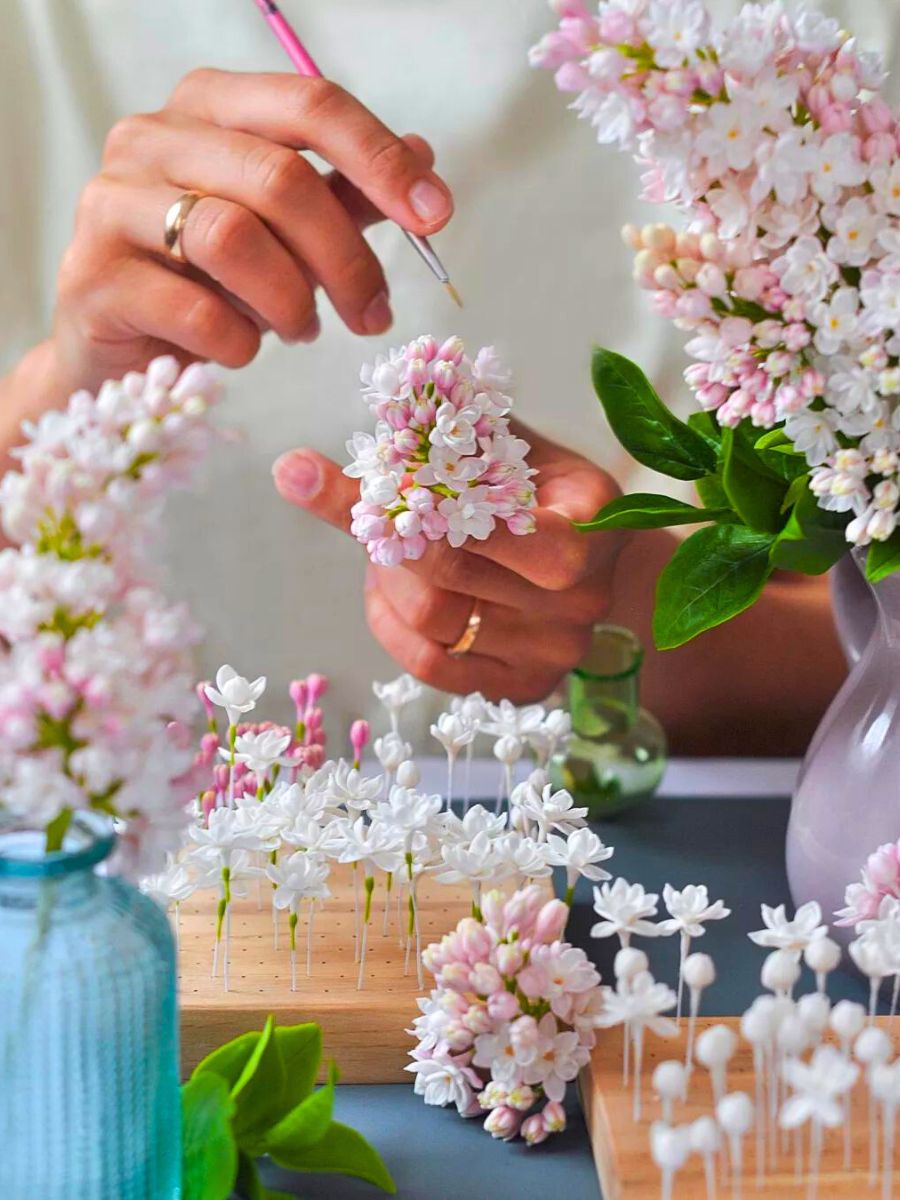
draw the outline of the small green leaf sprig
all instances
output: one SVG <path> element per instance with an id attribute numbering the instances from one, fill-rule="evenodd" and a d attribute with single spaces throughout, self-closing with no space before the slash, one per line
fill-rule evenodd
<path id="1" fill-rule="evenodd" d="M 706 525 L 686 537 L 658 579 L 653 626 L 654 639 L 658 649 L 673 649 L 740 614 L 756 602 L 773 571 L 780 569 L 816 575 L 826 572 L 850 549 L 844 532 L 853 514 L 832 512 L 819 507 L 809 487 L 810 469 L 804 456 L 795 449 L 780 427 L 761 434 L 747 418 L 734 428 L 721 427 L 709 413 L 697 412 L 685 424 L 668 410 L 638 366 L 622 356 L 604 348 L 595 348 L 592 365 L 593 384 L 615 436 L 638 462 L 674 479 L 694 482 L 702 508 L 662 495 L 638 493 L 617 498 L 600 510 L 592 521 L 578 525 L 583 530 L 623 529 L 642 530 L 693 524 Z M 890 541 L 873 543 L 868 551 L 866 575 L 874 583 L 900 566 L 900 550 Z"/>
<path id="2" fill-rule="evenodd" d="M 244 1200 L 291 1200 L 284 1194 L 262 1185 L 255 1160 L 266 1155 L 279 1165 L 296 1171 L 333 1173 L 358 1177 L 393 1195 L 397 1189 L 381 1157 L 357 1131 L 333 1120 L 334 1089 L 339 1073 L 330 1063 L 326 1085 L 315 1089 L 322 1053 L 322 1029 L 315 1023 L 278 1027 L 270 1015 L 262 1031 L 246 1033 L 220 1047 L 202 1060 L 182 1089 L 183 1121 L 182 1200 L 226 1200 L 236 1188 Z"/>

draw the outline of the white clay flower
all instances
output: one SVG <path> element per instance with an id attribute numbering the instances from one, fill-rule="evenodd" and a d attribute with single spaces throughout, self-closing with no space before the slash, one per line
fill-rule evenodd
<path id="1" fill-rule="evenodd" d="M 620 876 L 611 883 L 604 883 L 594 889 L 594 910 L 602 919 L 591 928 L 591 937 L 602 938 L 618 935 L 625 946 L 631 936 L 652 937 L 660 936 L 661 932 L 659 925 L 647 919 L 657 914 L 658 894 L 646 893 L 642 885 L 638 883 L 632 884 Z"/>
<path id="2" fill-rule="evenodd" d="M 720 899 L 710 904 L 706 885 L 689 885 L 680 891 L 667 884 L 663 888 L 663 900 L 670 917 L 660 922 L 660 930 L 666 934 L 681 933 L 693 939 L 703 935 L 705 922 L 727 918 L 731 912 Z"/>
<path id="3" fill-rule="evenodd" d="M 215 688 L 208 684 L 205 689 L 205 694 L 212 703 L 226 710 L 229 725 L 233 726 L 237 724 L 240 716 L 254 709 L 266 686 L 266 679 L 263 675 L 251 682 L 241 676 L 229 665 L 225 664 L 217 671 Z"/>
<path id="4" fill-rule="evenodd" d="M 822 915 L 820 905 L 815 901 L 809 901 L 796 910 L 793 920 L 788 920 L 784 904 L 773 908 L 765 904 L 761 905 L 761 913 L 765 926 L 762 930 L 752 932 L 747 936 L 757 945 L 768 948 L 789 950 L 799 955 L 813 939 L 823 936 L 827 933 L 827 926 L 821 924 Z"/>

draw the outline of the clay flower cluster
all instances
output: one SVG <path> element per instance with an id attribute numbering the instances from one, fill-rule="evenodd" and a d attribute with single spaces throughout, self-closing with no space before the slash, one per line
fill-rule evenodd
<path id="1" fill-rule="evenodd" d="M 455 930 L 424 951 L 423 960 L 437 983 L 429 997 L 418 1001 L 422 1013 L 413 1023 L 418 1042 L 407 1069 L 415 1074 L 415 1090 L 428 1104 L 455 1104 L 462 1116 L 487 1115 L 485 1130 L 506 1141 L 520 1136 L 532 1145 L 565 1128 L 565 1089 L 589 1059 L 601 1002 L 599 975 L 583 951 L 562 940 L 570 909 L 562 900 L 547 900 L 544 889 L 532 885 L 506 898 L 497 890 L 487 894 L 477 915 L 462 920 Z"/>
<path id="2" fill-rule="evenodd" d="M 891 908 L 900 908 L 900 842 L 883 844 L 870 855 L 861 871 L 860 882 L 849 884 L 845 893 L 845 908 L 838 912 L 836 924 L 843 926 L 857 926 L 877 918 L 884 901 L 888 901 Z"/>
<path id="3" fill-rule="evenodd" d="M 97 395 L 76 392 L 65 411 L 45 414 L 37 424 L 24 426 L 28 444 L 16 452 L 21 470 L 7 473 L 0 484 L 0 506 L 5 534 L 15 545 L 0 554 L 0 813 L 18 823 L 47 830 L 48 850 L 60 847 L 75 809 L 95 809 L 124 819 L 117 867 L 139 873 L 158 868 L 166 850 L 178 845 L 187 820 L 186 806 L 193 788 L 187 723 L 195 710 L 189 651 L 199 635 L 185 607 L 169 603 L 154 583 L 151 555 L 166 490 L 190 483 L 213 438 L 207 415 L 219 391 L 208 369 L 195 364 L 180 374 L 174 358 L 159 358 L 145 372 L 104 384 Z"/>
<path id="4" fill-rule="evenodd" d="M 689 217 L 682 231 L 663 225 L 626 228 L 625 238 L 636 252 L 635 278 L 653 293 L 654 309 L 689 334 L 687 380 L 700 404 L 722 427 L 782 433 L 751 436 L 748 453 L 782 447 L 803 457 L 787 477 L 805 476 L 820 507 L 843 517 L 846 540 L 860 546 L 887 541 L 897 528 L 900 502 L 900 172 L 897 119 L 880 94 L 885 77 L 878 56 L 863 52 L 835 21 L 803 7 L 790 14 L 781 3 L 749 6 L 717 33 L 701 0 L 611 0 L 591 9 L 579 0 L 554 0 L 561 24 L 532 50 L 531 62 L 554 71 L 559 88 L 575 96 L 573 108 L 593 125 L 599 140 L 633 153 L 642 166 L 645 199 L 676 202 Z"/>
<path id="5" fill-rule="evenodd" d="M 433 337 L 424 336 L 362 368 L 364 398 L 376 420 L 375 434 L 356 433 L 346 446 L 353 461 L 344 469 L 347 476 L 360 479 L 360 500 L 352 507 L 352 532 L 367 549 L 373 562 L 391 566 L 423 556 L 428 542 L 446 539 L 452 547 L 460 547 L 470 538 L 485 540 L 501 520 L 514 534 L 530 534 L 534 527 L 535 486 L 526 459 L 530 446 L 511 432 L 508 414 L 514 401 L 507 391 L 511 376 L 492 348 L 484 348 L 472 359 L 466 356 L 462 341 L 454 336 L 439 345 Z"/>
<path id="6" fill-rule="evenodd" d="M 376 763 L 363 765 L 363 754 L 372 737 L 367 721 L 355 721 L 349 730 L 350 756 L 326 761 L 321 702 L 327 688 L 327 678 L 314 673 L 289 685 L 296 717 L 293 729 L 257 719 L 267 679 L 245 677 L 227 664 L 197 689 L 209 718 L 192 771 L 197 794 L 194 817 L 179 853 L 143 886 L 166 908 L 174 907 L 177 934 L 179 905 L 197 890 L 214 890 L 213 971 L 229 991 L 233 900 L 246 897 L 251 888 L 271 901 L 274 943 L 277 947 L 286 914 L 291 986 L 297 990 L 297 924 L 305 917 L 307 975 L 312 970 L 313 917 L 330 896 L 334 870 L 351 876 L 354 898 L 353 936 L 358 988 L 365 987 L 367 955 L 373 936 L 387 937 L 396 921 L 408 974 L 413 953 L 420 976 L 419 886 L 424 878 L 468 886 L 477 911 L 483 891 L 506 881 L 518 886 L 550 875 L 555 866 L 565 867 L 570 889 L 581 876 L 595 881 L 609 878 L 601 865 L 614 852 L 585 826 L 586 809 L 576 807 L 569 792 L 552 790 L 543 763 L 568 734 L 566 715 L 537 706 L 491 705 L 475 694 L 457 700 L 431 730 L 452 763 L 445 796 L 421 789 L 421 774 L 401 730 L 404 710 L 422 697 L 423 689 L 410 676 L 372 685 L 390 720 L 390 729 L 372 743 Z M 461 748 L 470 749 L 476 736 L 492 737 L 500 748 L 501 790 L 494 810 L 467 801 L 454 812 L 452 764 Z M 525 780 L 513 783 L 513 770 L 530 751 Z"/>

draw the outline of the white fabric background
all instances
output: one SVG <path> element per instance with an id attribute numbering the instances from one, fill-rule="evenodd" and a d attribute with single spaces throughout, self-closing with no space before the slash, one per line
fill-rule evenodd
<path id="1" fill-rule="evenodd" d="M 268 674 L 277 689 L 295 674 L 319 669 L 332 676 L 331 717 L 340 727 L 370 705 L 369 681 L 390 676 L 394 666 L 369 636 L 362 613 L 363 552 L 355 544 L 282 504 L 271 486 L 270 464 L 283 449 L 306 443 L 342 460 L 345 437 L 368 421 L 357 391 L 358 366 L 379 349 L 427 331 L 441 337 L 458 331 L 472 347 L 494 342 L 515 366 L 520 415 L 550 435 L 579 447 L 632 487 L 639 479 L 605 429 L 588 379 L 590 344 L 600 341 L 638 359 L 665 396 L 685 404 L 680 336 L 648 312 L 646 298 L 630 280 L 630 256 L 617 235 L 623 222 L 653 215 L 636 204 L 637 170 L 621 154 L 595 145 L 590 129 L 568 112 L 548 73 L 528 70 L 526 50 L 554 21 L 542 0 L 285 0 L 283 6 L 327 74 L 346 85 L 399 132 L 419 131 L 433 141 L 440 169 L 455 191 L 458 215 L 436 243 L 466 301 L 464 312 L 455 311 L 394 227 L 380 228 L 371 235 L 391 281 L 396 326 L 387 339 L 362 340 L 346 332 L 323 302 L 323 336 L 315 346 L 287 348 L 270 339 L 255 364 L 231 378 L 223 420 L 243 432 L 243 444 L 219 451 L 202 494 L 177 499 L 170 511 L 173 590 L 189 599 L 209 632 L 203 654 L 206 671 L 228 658 L 240 671 Z M 0 369 L 6 369 L 49 329 L 57 264 L 70 235 L 77 194 L 98 165 L 104 134 L 119 115 L 159 107 L 179 77 L 197 64 L 244 70 L 284 70 L 283 54 L 249 0 L 3 0 L 0 51 L 0 299 Z M 900 15 L 896 0 L 860 0 L 826 6 L 849 21 L 862 40 L 892 56 Z M 733 0 L 712 4 L 717 16 L 737 10 Z"/>

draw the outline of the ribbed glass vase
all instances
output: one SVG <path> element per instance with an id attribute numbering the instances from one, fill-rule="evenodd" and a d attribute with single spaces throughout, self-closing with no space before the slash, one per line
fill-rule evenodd
<path id="1" fill-rule="evenodd" d="M 95 868 L 113 849 L 114 839 L 105 820 L 92 815 L 75 818 L 60 852 L 45 854 L 42 833 L 0 829 L 0 1200 L 179 1200 L 181 1114 L 178 1075 L 174 945 L 166 915 L 151 901 L 122 880 L 99 876 Z"/>

